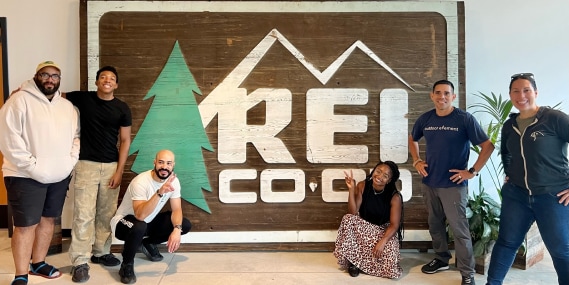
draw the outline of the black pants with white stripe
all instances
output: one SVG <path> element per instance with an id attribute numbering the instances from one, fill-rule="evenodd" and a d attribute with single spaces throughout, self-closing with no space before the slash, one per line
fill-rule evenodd
<path id="1" fill-rule="evenodd" d="M 160 212 L 150 223 L 138 220 L 132 215 L 127 215 L 117 223 L 115 231 L 115 237 L 120 240 L 124 241 L 124 245 L 122 255 L 123 259 L 123 263 L 134 263 L 134 257 L 144 238 L 146 237 L 146 242 L 152 244 L 159 244 L 167 241 L 174 228 L 171 219 L 171 211 Z M 187 218 L 183 218 L 182 225 L 182 235 L 188 233 L 192 226 L 190 222 Z"/>

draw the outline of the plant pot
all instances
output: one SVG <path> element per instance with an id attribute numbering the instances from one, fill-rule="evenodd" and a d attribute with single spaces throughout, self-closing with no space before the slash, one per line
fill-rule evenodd
<path id="1" fill-rule="evenodd" d="M 526 253 L 519 251 L 516 256 L 512 267 L 525 270 L 542 260 L 544 256 L 545 247 L 538 229 L 535 222 L 531 227 L 526 236 Z M 488 269 L 492 250 L 495 242 L 491 242 L 488 246 L 488 252 L 481 256 L 475 258 L 475 269 L 476 273 L 484 275 Z"/>
<path id="2" fill-rule="evenodd" d="M 484 254 L 475 258 L 475 272 L 479 274 L 484 275 L 488 269 L 490 262 L 491 254 L 495 241 L 490 241 L 487 248 L 488 249 L 487 253 Z"/>
<path id="3" fill-rule="evenodd" d="M 545 250 L 545 247 L 536 223 L 534 222 L 527 234 L 525 239 L 526 243 L 526 253 L 518 251 L 512 267 L 521 269 L 525 270 L 532 266 L 543 259 Z"/>

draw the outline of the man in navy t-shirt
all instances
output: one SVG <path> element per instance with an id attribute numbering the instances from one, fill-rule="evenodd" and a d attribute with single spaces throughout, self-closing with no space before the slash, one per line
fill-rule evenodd
<path id="1" fill-rule="evenodd" d="M 446 226 L 445 220 L 449 225 L 454 235 L 457 268 L 462 274 L 462 284 L 474 284 L 474 260 L 472 244 L 466 212 L 468 197 L 468 187 L 467 180 L 473 178 L 484 165 L 494 150 L 494 146 L 475 118 L 469 113 L 454 107 L 452 103 L 456 97 L 453 84 L 447 80 L 440 80 L 435 83 L 430 96 L 435 108 L 421 115 L 416 121 L 409 137 L 409 150 L 414 162 L 413 166 L 423 178 L 423 194 L 428 213 L 428 222 L 434 250 L 437 256 L 430 262 L 422 267 L 422 272 L 430 274 L 449 269 L 448 265 L 451 255 L 448 249 Z M 468 168 L 468 163 L 471 143 L 480 146 L 481 150 L 477 159 L 473 166 Z M 424 137 L 426 143 L 425 160 L 420 159 L 418 141 Z"/>

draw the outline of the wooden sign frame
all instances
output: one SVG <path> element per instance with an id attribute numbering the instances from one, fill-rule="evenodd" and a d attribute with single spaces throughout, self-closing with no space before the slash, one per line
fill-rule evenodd
<path id="1" fill-rule="evenodd" d="M 185 115 L 196 123 L 200 119 L 210 144 L 201 142 L 203 161 L 207 170 L 207 178 L 201 186 L 192 185 L 192 195 L 184 206 L 185 214 L 194 222 L 194 230 L 182 240 L 193 249 L 331 249 L 341 217 L 346 212 L 343 170 L 354 169 L 359 180 L 380 160 L 392 160 L 399 164 L 402 175 L 400 184 L 405 200 L 405 225 L 407 241 L 424 240 L 427 225 L 420 187 L 420 177 L 414 172 L 407 153 L 406 135 L 417 117 L 433 106 L 428 95 L 434 81 L 445 78 L 455 83 L 458 107 L 465 108 L 464 6 L 463 2 L 359 1 L 288 2 L 182 1 L 81 1 L 81 88 L 94 90 L 95 72 L 103 65 L 117 65 L 121 79 L 117 95 L 133 108 L 133 145 L 140 145 L 129 158 L 122 188 L 123 193 L 135 174 L 132 169 L 151 169 L 151 152 L 165 145 L 147 139 L 142 142 L 144 124 L 162 118 L 158 110 L 167 110 L 173 115 Z M 160 83 L 162 79 L 173 80 L 178 74 L 189 74 L 187 82 L 167 92 L 173 94 L 188 87 L 195 101 L 173 101 L 175 96 L 157 96 L 173 85 Z M 182 114 L 175 110 L 186 103 L 200 112 L 197 121 L 190 113 Z M 345 121 L 350 130 L 343 130 L 341 125 L 325 124 L 322 118 Z M 267 124 L 276 122 L 277 133 L 271 134 Z M 245 126 L 243 137 L 233 130 Z M 252 137 L 255 129 L 266 138 Z M 232 117 L 231 109 L 246 115 Z M 137 166 L 137 159 L 146 159 L 142 166 Z M 188 177 L 200 176 L 197 172 L 188 172 Z M 229 100 L 227 96 L 236 96 L 236 101 Z"/>

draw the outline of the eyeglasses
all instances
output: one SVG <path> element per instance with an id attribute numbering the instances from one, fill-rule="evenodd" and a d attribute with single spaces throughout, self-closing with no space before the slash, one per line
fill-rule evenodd
<path id="1" fill-rule="evenodd" d="M 50 78 L 50 76 L 53 80 L 57 80 L 56 81 L 61 79 L 61 76 L 58 74 L 39 73 L 38 75 L 41 79 L 46 80 Z"/>
<path id="2" fill-rule="evenodd" d="M 511 76 L 511 80 L 512 80 L 519 78 L 529 78 L 534 79 L 534 74 L 532 73 L 519 73 L 515 74 Z"/>

